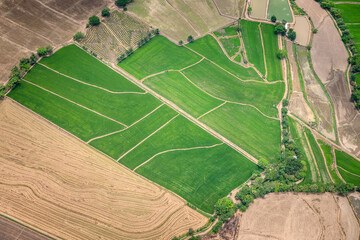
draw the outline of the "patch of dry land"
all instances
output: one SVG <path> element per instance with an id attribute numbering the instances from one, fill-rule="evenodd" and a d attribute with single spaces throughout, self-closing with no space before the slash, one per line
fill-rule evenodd
<path id="1" fill-rule="evenodd" d="M 322 194 L 301 194 L 287 193 L 277 194 L 273 193 L 265 196 L 265 198 L 258 198 L 241 217 L 237 240 L 273 239 L 282 240 L 298 240 L 302 239 L 306 240 L 327 239 L 336 239 L 359 240 L 359 224 L 349 203 L 346 197 L 342 197 L 328 193 Z"/>
<path id="2" fill-rule="evenodd" d="M 100 13 L 101 9 L 112 2 L 114 2 L 110 0 L 24 0 L 20 1 L 10 0 L 2 0 L 0 3 L 0 60 L 0 85 L 6 81 L 12 67 L 17 64 L 21 57 L 29 57 L 30 52 L 35 52 L 38 47 L 50 45 L 54 47 L 72 39 L 72 36 L 78 31 L 84 28 L 89 16 Z"/>
<path id="3" fill-rule="evenodd" d="M 174 236 L 183 234 L 191 227 L 196 229 L 203 225 L 207 222 L 207 218 L 187 206 L 185 202 L 173 194 L 136 175 L 93 149 L 17 104 L 6 98 L 0 105 L 0 212 L 19 220 L 24 224 L 48 233 L 60 239 L 170 239 Z"/>
<path id="4" fill-rule="evenodd" d="M 311 25 L 307 17 L 302 15 L 296 15 L 295 18 L 294 30 L 296 33 L 296 42 L 301 45 L 306 46 L 309 44 L 311 35 Z"/>
<path id="5" fill-rule="evenodd" d="M 270 0 L 252 0 L 251 3 L 252 10 L 250 16 L 251 17 L 261 19 L 266 19 L 267 17 L 267 9 L 268 1 Z"/>
<path id="6" fill-rule="evenodd" d="M 244 0 L 214 0 L 221 14 L 229 16 L 236 18 L 238 18 L 242 15 L 245 5 L 246 1 Z"/>
<path id="7" fill-rule="evenodd" d="M 191 0 L 146 0 L 142 1 L 134 1 L 128 5 L 128 11 L 144 21 L 149 25 L 155 28 L 159 28 L 161 32 L 176 43 L 180 40 L 186 41 L 187 37 L 190 35 L 197 37 L 203 35 L 208 32 L 216 29 L 237 19 L 228 18 L 220 15 L 213 2 L 208 0 L 199 0 L 195 1 Z"/>

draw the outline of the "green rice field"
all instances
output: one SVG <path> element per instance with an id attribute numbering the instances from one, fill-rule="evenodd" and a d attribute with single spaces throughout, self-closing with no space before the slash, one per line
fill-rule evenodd
<path id="1" fill-rule="evenodd" d="M 346 170 L 347 171 L 360 176 L 360 161 L 357 160 L 346 153 L 341 151 L 335 150 L 336 160 L 337 166 L 342 168 Z"/>
<path id="2" fill-rule="evenodd" d="M 358 4 L 350 4 L 344 3 L 342 4 L 336 4 L 336 6 L 335 7 L 341 10 L 344 22 L 347 23 L 360 23 L 360 5 Z"/>
<path id="3" fill-rule="evenodd" d="M 234 56 L 238 51 L 239 53 L 240 44 L 241 46 L 239 37 L 235 36 L 237 37 L 229 38 L 220 39 L 220 41 L 223 46 L 230 57 Z"/>
<path id="4" fill-rule="evenodd" d="M 280 21 L 284 20 L 287 22 L 291 22 L 293 21 L 293 17 L 291 11 L 289 3 L 287 0 L 269 0 L 269 3 L 267 17 L 269 20 L 273 15 L 276 16 L 277 20 Z"/>
<path id="5" fill-rule="evenodd" d="M 323 142 L 320 139 L 319 141 L 320 145 L 324 153 L 326 159 L 326 163 L 329 170 L 331 176 L 335 183 L 342 183 L 342 181 L 337 174 L 336 171 L 334 164 L 334 158 L 332 153 L 332 149 L 331 146 L 327 145 Z"/>

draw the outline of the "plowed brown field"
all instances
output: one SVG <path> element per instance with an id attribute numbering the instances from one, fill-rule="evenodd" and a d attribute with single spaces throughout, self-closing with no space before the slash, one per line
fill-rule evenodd
<path id="1" fill-rule="evenodd" d="M 197 212 L 186 206 L 185 202 L 169 192 L 138 176 L 74 138 L 22 107 L 8 99 L 0 102 L 0 212 L 20 220 L 25 224 L 63 239 L 170 239 L 174 236 L 185 233 L 191 227 L 196 229 L 206 223 L 207 219 Z"/>

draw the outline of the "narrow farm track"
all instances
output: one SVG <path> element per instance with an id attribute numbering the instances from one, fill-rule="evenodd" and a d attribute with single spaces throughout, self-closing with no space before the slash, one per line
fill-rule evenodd
<path id="1" fill-rule="evenodd" d="M 13 45 L 15 45 L 20 48 L 25 50 L 26 51 L 31 52 L 31 50 L 21 45 L 6 38 L 2 36 L 0 36 L 1 39 Z"/>
<path id="2" fill-rule="evenodd" d="M 52 94 L 61 98 L 72 103 L 85 109 L 94 113 L 110 120 L 124 126 L 125 127 L 129 127 L 123 123 L 120 122 L 116 120 L 102 114 L 96 111 L 86 107 L 82 105 L 64 97 L 49 90 L 31 82 L 24 79 L 21 80 L 24 81 L 41 89 Z"/>
<path id="3" fill-rule="evenodd" d="M 181 71 L 186 70 L 186 69 L 194 66 L 202 62 L 205 58 L 204 56 L 202 59 L 201 59 L 197 62 L 188 66 L 183 68 L 178 71 Z"/>
<path id="4" fill-rule="evenodd" d="M 139 122 L 141 121 L 150 115 L 164 105 L 164 103 L 161 104 L 153 110 L 144 116 L 133 123 L 127 127 L 123 129 L 116 131 L 103 135 L 95 137 L 86 142 L 87 143 L 89 143 L 97 139 L 98 139 L 115 134 L 126 130 L 131 127 L 135 125 Z"/>
<path id="5" fill-rule="evenodd" d="M 339 2 L 334 2 L 334 4 L 360 4 L 360 2 L 351 2 L 341 1 L 337 1 Z"/>
<path id="6" fill-rule="evenodd" d="M 142 140 L 133 147 L 130 149 L 117 159 L 117 163 L 118 162 L 125 156 L 141 144 L 153 135 L 159 131 L 167 125 L 173 120 L 181 114 L 178 114 L 176 115 L 160 127 L 149 135 Z"/>
<path id="7" fill-rule="evenodd" d="M 55 70 L 41 63 L 37 63 L 40 65 L 54 72 L 67 78 L 71 79 L 75 81 L 83 84 L 86 85 L 103 90 L 110 93 L 115 94 L 148 94 L 145 92 L 120 92 L 112 91 L 102 87 L 92 84 L 84 82 L 78 79 L 74 78 L 62 73 Z"/>
<path id="8" fill-rule="evenodd" d="M 212 112 L 221 107 L 228 102 L 224 101 L 223 103 L 216 107 L 203 114 L 196 119 L 199 119 L 204 116 Z"/>
<path id="9" fill-rule="evenodd" d="M 346 172 L 350 174 L 360 178 L 360 175 L 355 174 L 347 170 L 346 170 L 343 168 L 339 166 L 337 166 L 337 167 Z"/>
<path id="10" fill-rule="evenodd" d="M 318 239 L 320 240 L 324 239 L 324 232 L 325 228 L 322 217 L 321 216 L 318 211 L 313 208 L 308 201 L 307 201 L 303 198 L 301 198 L 312 211 L 318 218 L 319 223 L 321 227 L 321 230 L 320 235 Z"/>
<path id="11" fill-rule="evenodd" d="M 108 30 L 113 36 L 117 41 L 121 47 L 123 47 L 125 49 L 128 47 L 124 46 L 120 39 L 119 39 L 109 26 L 107 26 L 107 24 L 103 21 L 102 23 Z"/>
<path id="12" fill-rule="evenodd" d="M 80 22 L 63 13 L 58 11 L 53 8 L 48 6 L 41 1 L 37 0 L 34 1 L 36 2 L 43 6 L 44 8 L 48 9 L 53 12 L 64 17 L 74 23 L 78 25 L 81 24 Z"/>
<path id="13" fill-rule="evenodd" d="M 336 162 L 336 158 L 335 149 L 334 150 L 333 146 L 331 150 L 334 161 L 334 168 L 338 177 L 342 180 L 343 183 L 347 183 L 346 182 L 341 175 L 338 170 Z"/>
<path id="14" fill-rule="evenodd" d="M 320 180 L 322 179 L 321 176 L 316 160 L 315 156 L 313 152 L 309 141 L 307 135 L 305 131 L 303 132 L 308 146 L 310 152 L 316 167 L 319 179 Z"/>
<path id="15" fill-rule="evenodd" d="M 315 140 L 321 152 L 322 156 L 325 166 L 325 167 L 327 171 L 327 173 L 332 183 L 335 183 L 334 179 L 332 177 L 328 168 L 325 155 L 323 150 L 317 140 L 316 138 Z"/>
<path id="16" fill-rule="evenodd" d="M 144 165 L 150 161 L 154 158 L 162 154 L 170 152 L 179 151 L 186 151 L 198 149 L 205 149 L 212 148 L 223 144 L 225 143 L 220 143 L 209 146 L 203 146 L 187 148 L 171 149 L 160 152 L 151 157 L 147 160 L 142 163 L 132 170 L 135 171 L 140 167 Z"/>
<path id="17" fill-rule="evenodd" d="M 268 82 L 267 79 L 267 65 L 266 61 L 265 50 L 263 38 L 261 27 L 261 23 L 262 24 L 261 22 L 258 26 L 260 35 L 261 43 L 263 51 L 263 55 L 265 70 L 265 79 L 263 79 L 267 82 Z"/>
<path id="18" fill-rule="evenodd" d="M 212 0 L 212 2 L 216 9 L 219 15 L 233 20 L 237 20 L 239 19 L 231 16 L 229 16 L 228 15 L 221 13 L 221 12 L 216 3 L 214 0 Z"/>

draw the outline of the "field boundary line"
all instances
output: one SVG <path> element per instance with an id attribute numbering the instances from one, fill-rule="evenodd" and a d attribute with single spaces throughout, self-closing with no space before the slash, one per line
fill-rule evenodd
<path id="1" fill-rule="evenodd" d="M 24 79 L 21 79 L 24 81 L 41 89 L 52 94 L 70 102 L 85 109 L 110 120 L 126 127 L 128 126 L 114 119 L 100 113 L 96 111 L 86 107 L 82 105 L 64 97 L 51 91 L 36 84 Z"/>
<path id="2" fill-rule="evenodd" d="M 324 161 L 325 167 L 327 171 L 328 176 L 329 176 L 332 183 L 335 183 L 334 179 L 332 177 L 328 168 L 325 155 L 323 149 L 322 150 L 321 146 L 317 140 L 318 139 L 315 139 L 316 143 L 320 150 L 322 155 L 323 161 Z"/>
<path id="3" fill-rule="evenodd" d="M 212 109 L 198 117 L 197 119 L 199 119 L 204 116 L 221 107 L 228 102 L 226 101 L 225 101 L 218 106 Z"/>
<path id="4" fill-rule="evenodd" d="M 68 20 L 74 22 L 72 23 L 80 24 L 80 22 L 65 14 L 51 7 L 50 7 L 42 2 L 38 0 L 34 0 L 38 3 L 44 7 L 59 15 L 60 15 L 68 19 Z"/>
<path id="5" fill-rule="evenodd" d="M 31 50 L 23 46 L 8 39 L 2 36 L 0 36 L 0 38 L 9 43 L 18 47 L 19 48 L 26 50 L 24 51 L 32 52 Z"/>
<path id="6" fill-rule="evenodd" d="M 316 167 L 318 173 L 319 181 L 323 180 L 322 179 L 317 163 L 316 159 L 313 152 L 309 141 L 307 135 L 305 131 L 303 131 L 304 133 L 305 138 L 310 152 Z"/>
<path id="7" fill-rule="evenodd" d="M 205 57 L 201 57 L 203 58 L 201 59 L 197 62 L 183 68 L 179 70 L 176 71 L 182 71 L 195 65 L 196 65 L 201 62 L 205 59 Z"/>
<path id="8" fill-rule="evenodd" d="M 164 102 L 157 107 L 139 119 L 138 120 L 134 122 L 130 125 L 129 126 L 117 131 L 112 132 L 99 136 L 95 137 L 91 139 L 86 142 L 88 144 L 93 141 L 97 139 L 98 139 L 112 135 L 126 130 L 137 124 L 139 122 L 146 118 L 154 112 L 164 105 Z"/>
<path id="9" fill-rule="evenodd" d="M 214 0 L 212 0 L 212 2 L 215 7 L 217 11 L 220 16 L 228 18 L 233 20 L 237 20 L 238 18 L 233 17 L 222 13 L 221 12 L 216 3 Z"/>
<path id="10" fill-rule="evenodd" d="M 343 178 L 338 170 L 336 160 L 335 148 L 331 146 L 331 151 L 333 156 L 334 162 L 334 168 L 337 175 L 339 177 L 343 183 L 347 183 L 346 182 Z"/>
<path id="11" fill-rule="evenodd" d="M 125 49 L 126 49 L 128 48 L 124 46 L 120 40 L 111 29 L 105 22 L 106 21 L 102 21 L 102 23 L 113 36 L 121 46 L 122 47 Z"/>
<path id="12" fill-rule="evenodd" d="M 150 161 L 154 158 L 162 154 L 170 152 L 179 151 L 186 151 L 198 149 L 207 149 L 222 145 L 225 144 L 223 142 L 209 146 L 202 146 L 187 148 L 185 148 L 171 149 L 160 152 L 159 152 L 151 157 L 147 160 L 142 163 L 132 170 L 133 171 L 135 171 L 140 167 L 144 165 Z"/>
<path id="13" fill-rule="evenodd" d="M 265 50 L 263 38 L 261 27 L 261 23 L 262 25 L 261 21 L 258 25 L 258 27 L 260 35 L 261 43 L 263 51 L 263 57 L 265 69 L 265 82 L 268 82 L 267 77 L 268 72 L 267 70 L 267 66 L 266 59 Z"/>
<path id="14" fill-rule="evenodd" d="M 115 94 L 146 94 L 146 92 L 140 93 L 142 92 L 118 92 L 112 91 L 107 89 L 93 84 L 87 83 L 75 78 L 71 77 L 56 70 L 49 67 L 48 66 L 41 63 L 37 63 L 40 65 L 54 72 L 67 78 L 71 79 L 75 81 L 83 84 L 86 85 L 103 90 L 110 93 Z"/>
<path id="15" fill-rule="evenodd" d="M 177 114 L 157 129 L 153 132 L 138 143 L 133 147 L 126 152 L 116 160 L 118 162 L 125 156 L 130 152 L 135 149 L 135 148 L 141 144 L 153 135 L 159 131 L 163 128 L 173 120 L 181 114 Z"/>
<path id="16" fill-rule="evenodd" d="M 346 170 L 343 168 L 339 166 L 337 166 L 337 167 L 346 172 L 350 174 L 360 178 L 360 175 L 355 174 L 347 170 Z"/>
<path id="17" fill-rule="evenodd" d="M 216 99 L 222 101 L 229 103 L 236 104 L 244 106 L 249 106 L 255 109 L 256 110 L 265 117 L 276 120 L 280 120 L 280 118 L 277 118 L 269 116 L 265 114 L 256 107 L 250 104 L 242 103 L 229 100 L 226 100 L 222 98 L 217 97 L 209 93 L 201 88 L 196 84 L 189 79 L 184 73 L 180 72 L 188 81 L 200 90 L 211 97 Z"/>

